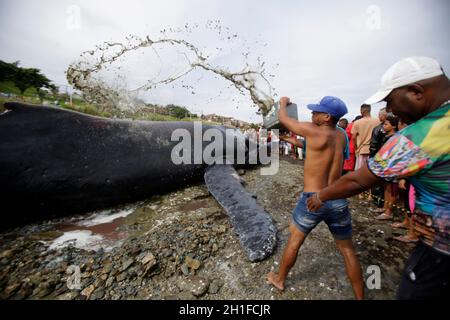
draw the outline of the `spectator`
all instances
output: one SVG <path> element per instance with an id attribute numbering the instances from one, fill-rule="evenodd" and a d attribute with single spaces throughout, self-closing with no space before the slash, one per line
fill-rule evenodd
<path id="1" fill-rule="evenodd" d="M 325 201 L 347 197 L 357 194 L 383 181 L 408 180 L 416 189 L 416 196 L 413 223 L 414 229 L 420 240 L 406 264 L 397 295 L 397 299 L 420 299 L 450 296 L 450 146 L 449 142 L 450 128 L 450 81 L 437 61 L 426 57 L 409 57 L 396 63 L 382 76 L 382 88 L 365 102 L 372 103 L 384 100 L 394 113 L 407 123 L 412 123 L 392 137 L 368 163 L 355 172 L 344 176 L 308 199 L 308 210 L 317 211 Z"/>
<path id="2" fill-rule="evenodd" d="M 384 188 L 384 202 L 383 213 L 376 217 L 377 220 L 389 220 L 393 218 L 393 207 L 396 202 L 397 194 L 397 183 L 388 182 L 384 182 L 383 186 Z M 390 113 L 386 118 L 383 124 L 383 131 L 385 132 L 383 140 L 382 145 L 395 134 L 398 130 L 398 118 Z"/>
<path id="3" fill-rule="evenodd" d="M 338 126 L 344 130 L 346 130 L 346 129 L 348 125 L 348 120 L 345 118 L 343 118 L 339 120 L 338 125 Z"/>
<path id="4" fill-rule="evenodd" d="M 352 137 L 354 143 L 356 160 L 355 167 L 355 171 L 365 165 L 369 157 L 370 151 L 370 140 L 372 133 L 372 131 L 379 123 L 378 119 L 372 118 L 370 114 L 371 110 L 371 106 L 367 104 L 363 104 L 361 107 L 361 112 L 362 118 L 356 122 L 354 124 L 351 131 Z M 360 195 L 360 199 L 363 197 Z"/>
<path id="5" fill-rule="evenodd" d="M 372 118 L 370 114 L 371 110 L 371 106 L 367 104 L 363 104 L 361 107 L 361 112 L 362 118 L 356 122 L 354 124 L 351 131 L 352 136 L 355 148 L 356 159 L 355 170 L 359 169 L 366 163 L 370 153 L 370 140 L 372 133 L 372 131 L 379 123 L 378 119 Z"/>
<path id="6" fill-rule="evenodd" d="M 370 157 L 373 157 L 379 150 L 383 144 L 384 139 L 385 137 L 385 133 L 383 129 L 384 121 L 385 121 L 388 114 L 386 110 L 386 108 L 382 108 L 379 112 L 378 117 L 380 122 L 372 131 L 372 133 L 370 143 Z"/>
<path id="7" fill-rule="evenodd" d="M 414 231 L 412 220 L 412 215 L 414 211 L 415 195 L 415 190 L 411 183 L 404 179 L 399 179 L 399 196 L 403 203 L 403 207 L 405 210 L 405 219 L 400 223 L 393 223 L 392 226 L 394 228 L 403 228 L 408 230 L 406 235 L 402 235 L 394 237 L 393 239 L 406 243 L 416 243 L 419 239 Z M 408 125 L 399 119 L 398 129 L 401 130 L 405 128 Z"/>
<path id="8" fill-rule="evenodd" d="M 356 157 L 355 156 L 355 148 L 352 135 L 351 132 L 354 122 L 362 118 L 363 117 L 359 115 L 355 117 L 355 118 L 347 127 L 345 131 L 349 140 L 349 158 L 344 160 L 343 171 L 344 174 L 354 170 Z"/>

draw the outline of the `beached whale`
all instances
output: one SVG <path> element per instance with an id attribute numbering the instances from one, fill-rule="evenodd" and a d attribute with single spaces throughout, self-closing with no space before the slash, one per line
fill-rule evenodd
<path id="1" fill-rule="evenodd" d="M 204 176 L 208 188 L 230 217 L 235 231 L 251 261 L 262 260 L 272 253 L 276 242 L 276 230 L 270 217 L 249 192 L 245 190 L 232 165 L 207 164 L 203 159 L 195 160 L 194 150 L 204 150 L 209 142 L 202 142 L 200 146 L 193 145 L 190 157 L 195 163 L 173 163 L 173 150 L 181 141 L 172 141 L 173 130 L 180 129 L 194 138 L 196 127 L 194 122 L 158 122 L 108 119 L 84 114 L 59 108 L 10 102 L 5 104 L 6 110 L 0 116 L 0 183 L 1 229 L 7 228 L 45 219 L 87 212 L 147 198 L 152 195 L 184 186 Z M 225 137 L 231 133 L 223 127 L 202 125 L 200 134 L 213 127 L 223 133 L 224 154 L 230 145 Z M 248 140 L 236 130 L 232 140 L 236 148 L 243 145 L 248 148 Z M 244 157 L 249 156 L 248 149 Z"/>

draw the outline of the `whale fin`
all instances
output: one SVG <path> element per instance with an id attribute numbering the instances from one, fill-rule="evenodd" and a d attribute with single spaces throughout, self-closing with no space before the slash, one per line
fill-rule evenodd
<path id="1" fill-rule="evenodd" d="M 276 229 L 270 216 L 256 201 L 255 197 L 243 187 L 243 181 L 231 165 L 215 165 L 207 168 L 204 176 L 207 187 L 210 192 L 216 200 L 224 209 L 230 218 L 232 226 L 249 258 L 252 262 L 263 260 L 273 253 L 276 242 Z"/>

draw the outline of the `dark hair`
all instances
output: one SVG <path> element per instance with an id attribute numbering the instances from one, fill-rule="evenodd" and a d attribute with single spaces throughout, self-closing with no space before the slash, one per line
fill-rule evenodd
<path id="1" fill-rule="evenodd" d="M 361 106 L 361 110 L 365 110 L 370 112 L 371 110 L 371 105 L 367 104 L 362 104 Z"/>
<path id="2" fill-rule="evenodd" d="M 348 120 L 346 118 L 342 118 L 338 120 L 340 121 L 338 122 L 343 121 L 348 124 Z"/>
<path id="3" fill-rule="evenodd" d="M 354 122 L 362 118 L 362 117 L 363 116 L 359 115 L 357 116 L 356 116 L 352 122 Z"/>
<path id="4" fill-rule="evenodd" d="M 398 131 L 398 126 L 399 118 L 396 116 L 392 114 L 388 114 L 387 118 L 386 116 L 386 121 L 388 121 L 395 129 L 395 131 Z"/>

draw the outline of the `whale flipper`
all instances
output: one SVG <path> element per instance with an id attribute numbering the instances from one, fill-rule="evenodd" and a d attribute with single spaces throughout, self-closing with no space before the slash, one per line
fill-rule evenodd
<path id="1" fill-rule="evenodd" d="M 271 218 L 257 202 L 253 195 L 244 188 L 242 184 L 242 180 L 232 166 L 226 165 L 214 165 L 207 169 L 204 176 L 207 187 L 210 192 L 216 200 L 225 210 L 229 216 L 234 230 L 238 237 L 250 260 L 253 262 L 262 260 L 266 258 L 273 252 L 276 242 L 276 229 Z"/>

